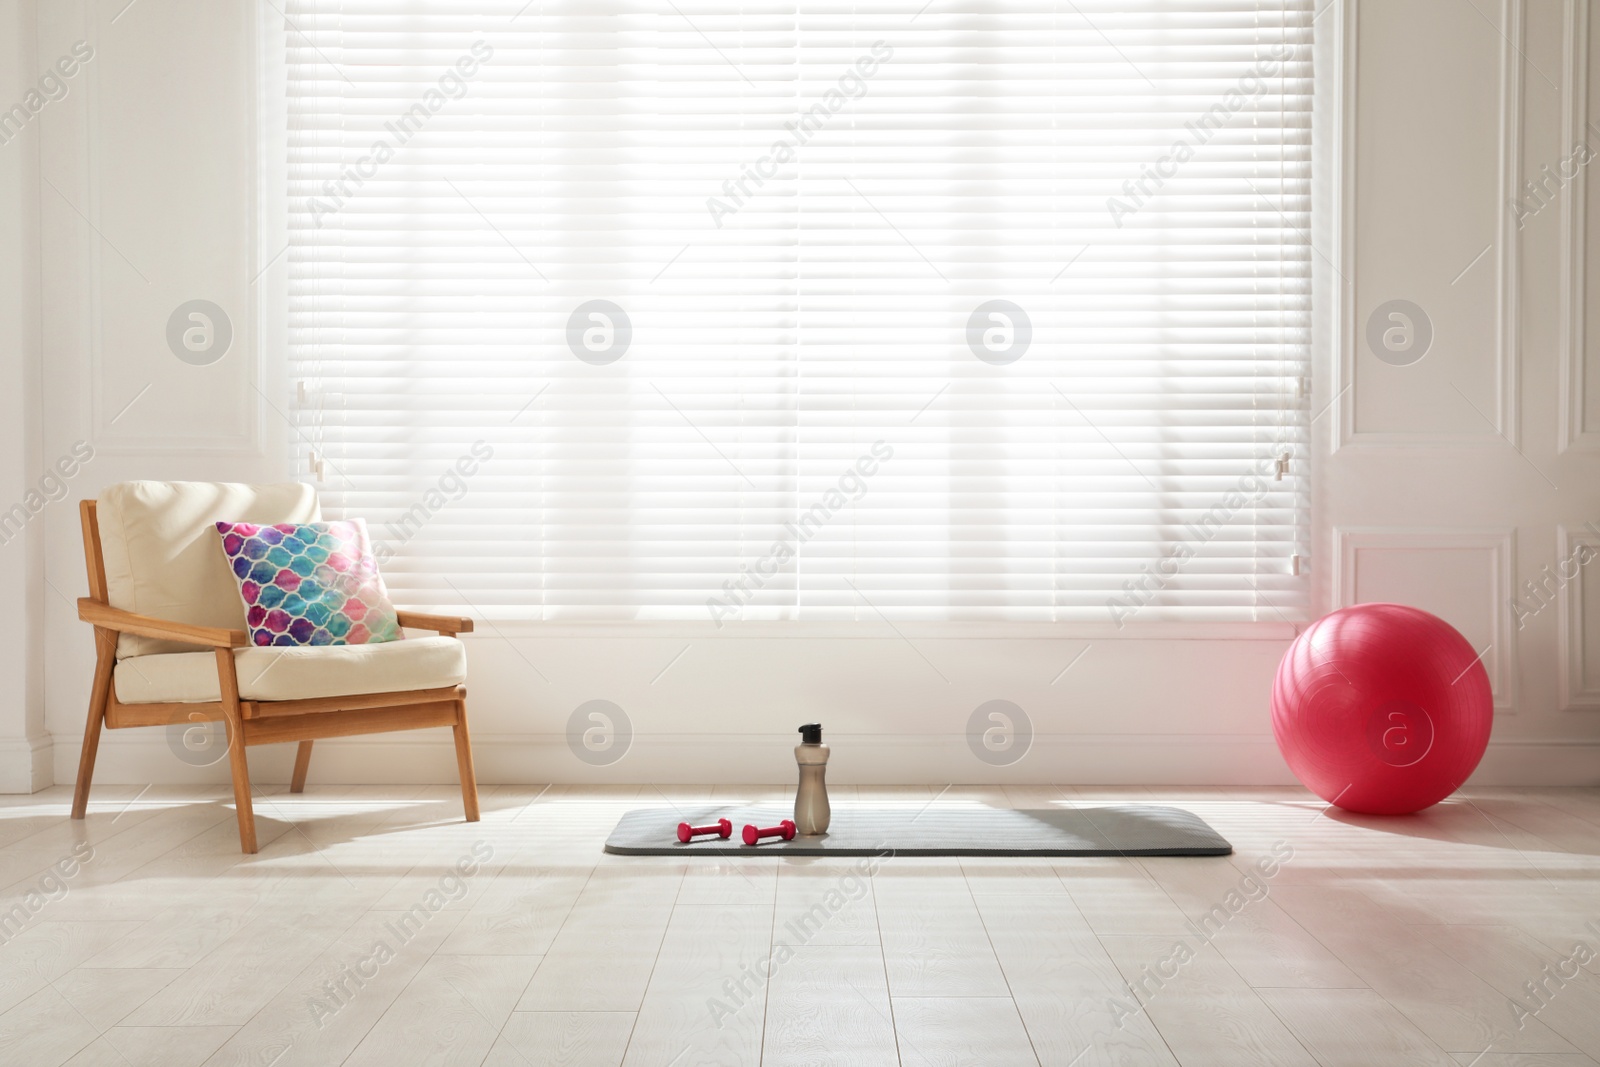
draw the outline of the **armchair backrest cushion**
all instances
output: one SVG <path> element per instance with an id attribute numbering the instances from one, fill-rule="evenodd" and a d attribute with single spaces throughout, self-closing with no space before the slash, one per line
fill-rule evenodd
<path id="1" fill-rule="evenodd" d="M 264 524 L 320 521 L 320 509 L 313 487 L 301 483 L 261 484 L 137 481 L 110 486 L 98 500 L 97 516 L 106 576 L 107 598 L 113 607 L 183 623 L 245 630 L 245 609 L 214 524 L 220 520 Z M 122 633 L 118 640 L 118 659 L 139 655 L 195 651 L 192 645 Z"/>

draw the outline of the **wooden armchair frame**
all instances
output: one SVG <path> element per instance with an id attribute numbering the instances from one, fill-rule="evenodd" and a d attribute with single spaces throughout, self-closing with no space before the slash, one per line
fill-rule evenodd
<path id="1" fill-rule="evenodd" d="M 78 600 L 79 618 L 93 625 L 97 657 L 71 817 L 84 819 L 102 726 L 109 729 L 219 721 L 224 722 L 242 851 L 255 854 L 257 845 L 246 749 L 253 745 L 298 741 L 290 792 L 303 792 L 314 739 L 443 726 L 452 727 L 467 822 L 479 821 L 480 814 L 467 719 L 464 686 L 339 697 L 275 701 L 253 701 L 240 699 L 233 649 L 249 645 L 244 631 L 190 625 L 124 611 L 109 605 L 96 502 L 85 499 L 80 506 L 90 596 Z M 213 649 L 216 658 L 221 698 L 215 702 L 122 704 L 117 698 L 113 680 L 118 633 L 129 633 Z M 472 620 L 400 611 L 401 627 L 428 630 L 453 637 L 473 630 Z"/>

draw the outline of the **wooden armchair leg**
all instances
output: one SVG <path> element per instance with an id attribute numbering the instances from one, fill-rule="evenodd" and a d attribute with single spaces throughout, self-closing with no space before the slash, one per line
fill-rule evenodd
<path id="1" fill-rule="evenodd" d="M 313 744 L 312 740 L 299 741 L 289 792 L 298 794 L 304 791 Z"/>
<path id="2" fill-rule="evenodd" d="M 453 729 L 466 821 L 475 822 L 480 820 L 480 811 L 473 759 L 467 723 L 465 699 L 457 699 L 456 704 L 456 722 Z"/>
<path id="3" fill-rule="evenodd" d="M 111 631 L 95 627 L 97 659 L 72 807 L 71 818 L 80 820 L 84 818 L 96 760 L 98 745 L 109 699 L 115 660 L 116 635 Z"/>
<path id="4" fill-rule="evenodd" d="M 258 849 L 242 719 L 234 657 L 231 649 L 219 648 L 214 651 L 217 658 L 220 686 L 229 746 L 228 750 L 242 852 L 253 855 Z"/>

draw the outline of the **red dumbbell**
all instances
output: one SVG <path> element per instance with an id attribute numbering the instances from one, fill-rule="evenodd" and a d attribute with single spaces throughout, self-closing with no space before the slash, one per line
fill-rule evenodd
<path id="1" fill-rule="evenodd" d="M 695 827 L 685 822 L 679 824 L 677 831 L 678 840 L 682 843 L 689 843 L 693 837 L 714 834 L 723 839 L 730 838 L 732 831 L 732 823 L 724 817 L 713 825 Z"/>
<path id="2" fill-rule="evenodd" d="M 784 819 L 777 827 L 761 828 L 748 824 L 743 829 L 743 840 L 745 845 L 754 846 L 762 839 L 774 837 L 780 837 L 785 841 L 793 840 L 796 832 L 796 825 L 792 820 Z"/>

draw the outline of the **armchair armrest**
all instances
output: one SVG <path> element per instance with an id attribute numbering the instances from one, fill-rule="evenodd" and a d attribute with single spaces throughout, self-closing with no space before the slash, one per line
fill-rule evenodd
<path id="1" fill-rule="evenodd" d="M 244 631 L 192 625 L 138 614 L 118 609 L 90 598 L 79 598 L 77 602 L 80 620 L 114 631 L 216 648 L 233 648 L 246 647 L 249 642 Z"/>
<path id="2" fill-rule="evenodd" d="M 443 635 L 453 635 L 473 632 L 475 623 L 470 619 L 401 610 L 397 612 L 399 625 L 404 628 L 430 630 Z"/>

